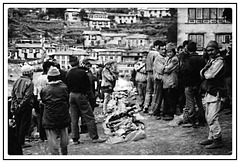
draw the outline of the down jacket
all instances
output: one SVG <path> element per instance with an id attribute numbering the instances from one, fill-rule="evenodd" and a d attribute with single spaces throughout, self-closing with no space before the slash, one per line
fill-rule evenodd
<path id="1" fill-rule="evenodd" d="M 40 94 L 40 96 L 44 105 L 44 109 L 42 123 L 44 128 L 47 129 L 61 129 L 69 126 L 70 124 L 70 117 L 68 105 L 68 100 L 69 98 L 67 86 L 61 81 L 57 81 L 55 82 L 51 82 L 43 88 Z"/>

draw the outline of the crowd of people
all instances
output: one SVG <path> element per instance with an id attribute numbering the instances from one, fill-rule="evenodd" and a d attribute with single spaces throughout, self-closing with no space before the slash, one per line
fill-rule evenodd
<path id="1" fill-rule="evenodd" d="M 232 110 L 232 87 L 231 83 L 232 63 L 232 53 L 231 48 L 222 51 L 216 41 L 210 41 L 205 49 L 203 55 L 199 55 L 197 52 L 197 46 L 195 42 L 188 40 L 184 41 L 183 44 L 177 47 L 172 43 L 165 43 L 159 40 L 154 42 L 151 51 L 137 62 L 131 78 L 137 88 L 138 94 L 139 94 L 138 101 L 144 113 L 156 117 L 156 120 L 162 120 L 169 121 L 174 119 L 174 115 L 183 115 L 182 126 L 185 127 L 191 127 L 195 128 L 207 125 L 209 126 L 209 135 L 207 139 L 199 143 L 209 149 L 218 148 L 223 146 L 221 135 L 221 128 L 219 122 L 219 112 L 225 109 L 229 114 Z"/>
<path id="2" fill-rule="evenodd" d="M 203 55 L 197 54 L 197 46 L 195 42 L 189 41 L 184 41 L 182 45 L 177 47 L 172 43 L 166 43 L 156 39 L 149 53 L 140 58 L 135 65 L 131 78 L 132 81 L 137 90 L 138 96 L 137 100 L 144 114 L 156 117 L 156 121 L 161 119 L 166 121 L 173 120 L 175 115 L 184 114 L 183 126 L 197 128 L 195 127 L 209 125 L 209 133 L 208 138 L 200 143 L 210 149 L 214 148 L 218 148 L 223 146 L 218 114 L 223 108 L 227 108 L 231 111 L 232 90 L 231 83 L 232 72 L 231 67 L 231 48 L 225 51 L 220 51 L 217 41 L 209 41 Z M 11 136 L 16 136 L 15 143 L 9 142 L 9 145 L 19 145 L 20 148 L 9 148 L 9 154 L 22 154 L 21 149 L 29 146 L 25 141 L 25 136 L 32 132 L 33 116 L 36 120 L 40 141 L 48 140 L 48 144 L 51 154 L 56 155 L 60 154 L 67 155 L 68 151 L 69 136 L 70 132 L 74 145 L 80 144 L 80 133 L 88 133 L 93 143 L 101 143 L 107 141 L 99 137 L 94 113 L 94 109 L 97 105 L 96 100 L 97 97 L 103 101 L 103 114 L 107 114 L 107 106 L 109 102 L 119 75 L 116 69 L 116 62 L 112 61 L 105 62 L 105 65 L 99 65 L 99 70 L 95 75 L 91 70 L 91 63 L 87 60 L 79 61 L 78 57 L 74 56 L 69 56 L 69 61 L 71 68 L 67 71 L 61 70 L 58 62 L 53 59 L 46 60 L 43 64 L 43 73 L 33 83 L 33 68 L 29 65 L 25 65 L 21 68 L 22 76 L 14 82 L 11 95 L 10 112 L 9 111 L 10 119 L 14 119 L 17 130 L 11 130 Z M 58 138 L 60 138 L 60 153 L 59 151 Z M 204 106 L 202 101 L 203 97 L 205 100 Z"/>

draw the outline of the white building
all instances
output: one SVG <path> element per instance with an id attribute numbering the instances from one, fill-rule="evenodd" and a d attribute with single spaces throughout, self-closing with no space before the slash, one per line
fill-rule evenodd
<path id="1" fill-rule="evenodd" d="M 111 14 L 115 16 L 114 19 L 117 24 L 131 24 L 136 23 L 138 22 L 138 18 L 137 14 L 119 14 L 115 13 L 117 14 Z"/>
<path id="2" fill-rule="evenodd" d="M 105 43 L 104 42 L 102 39 L 102 36 L 100 31 L 84 31 L 83 34 L 84 39 L 85 37 L 84 43 L 85 47 L 95 46 L 99 46 Z"/>
<path id="3" fill-rule="evenodd" d="M 110 19 L 108 19 L 108 16 L 106 12 L 96 11 L 87 11 L 88 17 L 87 15 L 88 21 L 88 26 L 91 28 L 95 29 L 110 28 Z"/>
<path id="4" fill-rule="evenodd" d="M 126 48 L 139 48 L 147 46 L 149 46 L 149 43 L 148 36 L 143 34 L 134 34 L 130 35 L 126 37 L 125 36 L 126 42 Z"/>
<path id="5" fill-rule="evenodd" d="M 228 21 L 225 20 L 222 16 L 223 10 L 225 9 L 221 8 L 178 8 L 178 38 L 177 42 L 178 46 L 182 44 L 184 40 L 191 40 L 197 43 L 197 49 L 202 52 L 203 48 L 205 48 L 207 44 L 210 40 L 214 40 L 218 42 L 221 47 L 225 49 L 226 46 L 229 46 L 230 41 L 232 37 L 232 23 Z"/>
<path id="6" fill-rule="evenodd" d="M 32 43 L 34 44 L 26 43 L 20 44 L 22 43 L 18 44 L 15 44 L 15 46 L 18 51 L 19 52 L 15 52 L 16 56 L 15 54 L 14 59 L 19 59 L 17 58 L 26 59 L 30 59 L 28 58 L 35 59 L 40 59 L 42 56 L 43 52 L 44 52 L 41 44 L 39 43 Z M 55 48 L 53 47 L 49 44 L 45 44 L 44 46 L 47 54 L 50 53 L 51 53 L 55 52 Z"/>
<path id="7" fill-rule="evenodd" d="M 146 9 L 141 9 L 140 8 L 139 13 L 140 11 L 139 16 L 150 17 L 150 18 L 153 17 L 160 18 L 166 16 L 171 16 L 171 15 L 168 8 L 144 8 Z M 143 12 L 143 16 L 142 14 Z"/>
<path id="8" fill-rule="evenodd" d="M 84 50 L 81 49 L 77 50 L 70 50 L 64 51 L 66 50 L 62 51 L 58 51 L 52 54 L 53 56 L 54 54 L 54 57 L 58 62 L 59 63 L 61 68 L 64 69 L 69 69 L 71 67 L 69 63 L 69 57 L 70 55 L 74 55 L 78 57 L 80 59 L 78 60 L 83 60 L 84 58 L 89 56 L 89 54 Z"/>
<path id="9" fill-rule="evenodd" d="M 79 14 L 81 10 L 82 9 L 66 9 L 65 14 L 65 20 L 71 22 L 81 22 L 81 18 L 80 18 Z"/>

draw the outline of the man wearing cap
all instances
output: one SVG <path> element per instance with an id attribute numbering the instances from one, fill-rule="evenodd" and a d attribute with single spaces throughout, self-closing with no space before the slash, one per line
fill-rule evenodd
<path id="1" fill-rule="evenodd" d="M 185 90 L 186 104 L 186 110 L 188 113 L 188 121 L 190 122 L 189 127 L 197 127 L 197 121 L 199 125 L 204 125 L 205 123 L 204 111 L 202 101 L 202 97 L 200 91 L 200 86 L 202 81 L 200 75 L 200 71 L 205 65 L 205 61 L 201 56 L 196 53 L 197 48 L 195 42 L 190 41 L 187 45 L 187 49 L 188 53 L 186 53 L 186 57 L 185 61 L 182 65 L 181 70 L 182 78 L 182 82 L 184 86 Z M 198 112 L 195 108 L 195 104 L 197 104 L 198 110 Z"/>
<path id="2" fill-rule="evenodd" d="M 209 132 L 208 139 L 205 140 L 200 143 L 202 145 L 206 145 L 206 148 L 209 149 L 219 148 L 223 146 L 222 139 L 221 128 L 219 122 L 219 114 L 221 102 L 221 98 L 224 97 L 225 92 L 224 87 L 225 63 L 222 57 L 219 52 L 218 42 L 214 41 L 210 41 L 207 45 L 207 46 L 206 50 L 209 55 L 210 59 L 209 60 L 205 66 L 200 72 L 201 77 L 206 80 L 207 84 L 205 91 L 206 91 L 205 99 L 206 103 L 205 115 L 209 128 Z"/>
<path id="3" fill-rule="evenodd" d="M 160 48 L 164 48 L 165 50 L 165 43 L 159 40 L 156 40 L 153 44 L 152 50 L 148 53 L 146 61 L 147 80 L 146 94 L 144 104 L 144 109 L 143 107 L 144 113 L 148 113 L 150 106 L 151 108 L 151 103 L 154 90 L 154 85 L 153 68 L 153 64 L 156 57 L 157 56 L 158 56 Z"/>
<path id="4" fill-rule="evenodd" d="M 90 83 L 87 73 L 83 70 L 79 68 L 79 59 L 75 56 L 70 56 L 69 58 L 69 62 L 72 67 L 67 73 L 66 77 L 66 81 L 68 89 L 70 93 L 69 102 L 70 106 L 71 126 L 72 138 L 75 145 L 79 144 L 80 143 L 79 138 L 80 140 L 79 126 L 78 124 L 80 115 L 83 119 L 84 119 L 87 125 L 89 135 L 92 139 L 93 144 L 94 143 L 98 143 L 106 141 L 101 139 L 100 139 L 98 135 L 96 123 L 95 125 L 95 118 L 92 109 L 88 100 L 88 98 L 91 94 Z"/>
<path id="5" fill-rule="evenodd" d="M 12 98 L 11 109 L 13 113 L 14 111 L 16 123 L 16 131 L 19 142 L 22 146 L 23 148 L 25 147 L 29 147 L 30 145 L 25 144 L 25 137 L 30 127 L 31 123 L 32 107 L 33 109 L 34 97 L 33 91 L 34 89 L 34 85 L 32 81 L 33 77 L 33 70 L 32 66 L 28 65 L 24 65 L 21 69 L 22 74 L 23 75 L 14 82 L 12 92 L 11 94 Z"/>
<path id="6" fill-rule="evenodd" d="M 61 154 L 66 156 L 68 152 L 67 148 L 68 142 L 68 125 L 69 127 L 71 121 L 69 111 L 68 104 L 69 96 L 67 87 L 60 79 L 60 74 L 59 70 L 55 67 L 50 67 L 50 68 L 47 74 L 48 81 L 48 85 L 47 85 L 41 90 L 40 95 L 42 102 L 44 105 L 44 109 L 42 121 L 42 124 L 45 129 L 48 141 L 50 152 L 53 155 L 59 155 L 59 148 L 57 142 L 57 138 L 58 134 L 60 136 L 60 140 Z"/>

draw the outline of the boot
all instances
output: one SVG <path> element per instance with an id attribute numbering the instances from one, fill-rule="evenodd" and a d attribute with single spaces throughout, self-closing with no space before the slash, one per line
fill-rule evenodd
<path id="1" fill-rule="evenodd" d="M 63 155 L 67 155 L 68 152 L 67 147 L 62 147 L 61 150 L 61 154 Z"/>
<path id="2" fill-rule="evenodd" d="M 209 145 L 213 143 L 213 140 L 208 139 L 206 140 L 205 140 L 199 143 L 201 145 Z"/>
<path id="3" fill-rule="evenodd" d="M 222 138 L 220 137 L 216 139 L 214 139 L 212 144 L 206 146 L 207 149 L 212 149 L 219 148 L 223 147 Z"/>

